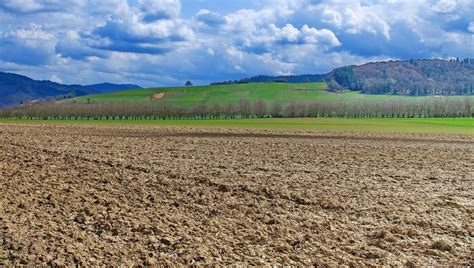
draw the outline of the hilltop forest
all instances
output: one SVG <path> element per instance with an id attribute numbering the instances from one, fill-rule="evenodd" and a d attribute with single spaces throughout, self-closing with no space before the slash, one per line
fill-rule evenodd
<path id="1" fill-rule="evenodd" d="M 443 95 L 474 95 L 474 59 L 467 58 L 462 60 L 458 59 L 454 59 L 449 61 L 443 60 L 418 60 L 375 62 L 357 66 L 348 66 L 337 68 L 325 75 L 314 75 L 266 76 L 262 75 L 235 81 L 222 82 L 215 84 L 228 83 L 250 83 L 273 82 L 303 83 L 328 81 L 329 89 L 333 91 L 352 90 L 367 94 L 405 95 L 416 96 Z"/>
<path id="2" fill-rule="evenodd" d="M 438 60 L 422 60 L 396 61 L 369 63 L 359 66 L 349 66 L 335 69 L 326 76 L 330 89 L 337 91 L 344 89 L 349 89 L 359 91 L 365 94 L 381 94 L 404 95 L 418 96 L 437 95 L 470 95 L 474 94 L 474 59 L 465 59 L 461 61 L 459 59 L 450 61 Z"/>

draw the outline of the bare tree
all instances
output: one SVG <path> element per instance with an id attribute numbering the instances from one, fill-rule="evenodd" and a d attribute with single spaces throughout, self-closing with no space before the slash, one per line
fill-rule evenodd
<path id="1" fill-rule="evenodd" d="M 26 104 L 18 107 L 0 110 L 0 117 L 4 118 L 49 119 L 56 119 L 63 120 L 67 119 L 106 120 L 131 119 L 168 119 L 197 118 L 201 119 L 208 118 L 233 118 L 264 117 L 268 115 L 275 117 L 335 117 L 358 118 L 402 118 L 425 117 L 474 117 L 474 100 L 469 98 L 462 99 L 443 99 L 439 98 L 421 101 L 368 101 L 348 102 L 344 101 L 328 102 L 317 101 L 309 102 L 292 102 L 285 106 L 279 102 L 274 102 L 269 110 L 266 103 L 262 101 L 251 102 L 242 98 L 237 105 L 231 103 L 223 104 L 218 103 L 208 107 L 203 103 L 190 108 L 172 105 L 165 100 L 151 103 L 124 102 L 102 103 L 95 102 L 89 103 L 58 103 L 51 101 Z"/>
<path id="2" fill-rule="evenodd" d="M 250 101 L 246 99 L 242 99 L 239 101 L 238 108 L 238 112 L 240 116 L 244 118 L 248 118 L 251 116 L 252 112 Z"/>
<path id="3" fill-rule="evenodd" d="M 283 106 L 280 102 L 276 101 L 272 104 L 270 115 L 271 114 L 272 117 L 282 117 Z"/>
<path id="4" fill-rule="evenodd" d="M 255 116 L 259 118 L 262 118 L 266 116 L 268 112 L 267 105 L 264 101 L 259 100 L 254 103 L 254 108 Z"/>

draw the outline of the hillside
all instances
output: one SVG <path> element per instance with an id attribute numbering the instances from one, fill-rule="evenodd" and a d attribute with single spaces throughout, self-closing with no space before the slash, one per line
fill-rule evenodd
<path id="1" fill-rule="evenodd" d="M 359 66 L 348 66 L 335 69 L 326 76 L 330 89 L 334 91 L 339 91 L 343 89 L 349 89 L 361 92 L 365 94 L 381 94 L 404 95 L 418 96 L 437 95 L 474 95 L 474 59 L 466 59 L 464 60 L 453 60 L 449 61 L 441 60 L 426 60 L 394 61 L 369 63 Z"/>
<path id="2" fill-rule="evenodd" d="M 254 101 L 258 100 L 271 101 L 279 101 L 283 102 L 296 101 L 312 100 L 320 98 L 330 98 L 335 94 L 326 91 L 326 83 L 320 83 L 292 84 L 288 83 L 249 83 L 245 84 L 230 84 L 205 86 L 183 87 L 152 88 L 121 91 L 110 93 L 84 96 L 73 99 L 73 101 L 84 102 L 92 101 L 95 102 L 108 102 L 127 101 L 150 102 L 159 103 L 164 100 L 169 103 L 184 106 L 193 106 L 199 104 L 230 103 L 236 103 L 243 99 Z"/>
<path id="3" fill-rule="evenodd" d="M 82 96 L 66 101 L 83 103 L 88 102 L 141 102 L 154 103 L 158 105 L 164 102 L 182 107 L 191 107 L 202 104 L 210 105 L 215 104 L 237 103 L 241 100 L 255 101 L 260 100 L 268 103 L 279 102 L 284 105 L 293 102 L 325 101 L 330 102 L 338 101 L 343 102 L 372 101 L 396 100 L 411 101 L 416 101 L 434 99 L 439 99 L 432 96 L 419 97 L 388 95 L 378 95 L 362 94 L 359 92 L 346 90 L 341 92 L 332 92 L 327 89 L 327 84 L 323 82 L 315 83 L 255 83 L 233 84 L 187 87 L 153 88 L 119 91 L 111 93 Z M 456 99 L 464 99 L 464 96 L 451 96 L 443 98 Z M 474 99 L 474 96 L 469 96 L 470 99 Z"/>
<path id="4" fill-rule="evenodd" d="M 40 99 L 53 98 L 61 98 L 79 96 L 91 94 L 121 90 L 133 88 L 139 88 L 139 86 L 133 85 L 119 85 L 107 83 L 86 86 L 74 85 L 65 85 L 49 81 L 42 81 L 34 80 L 28 77 L 16 74 L 0 72 L 0 108 L 10 106 L 15 106 L 27 102 Z"/>

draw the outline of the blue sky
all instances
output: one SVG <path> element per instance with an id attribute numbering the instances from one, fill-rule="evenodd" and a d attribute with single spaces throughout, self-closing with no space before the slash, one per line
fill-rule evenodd
<path id="1" fill-rule="evenodd" d="M 37 79 L 54 81 L 71 84 L 88 84 L 104 82 L 135 83 L 144 86 L 158 86 L 181 85 L 187 80 L 191 80 L 196 84 L 206 84 L 210 82 L 241 78 L 261 74 L 279 75 L 328 72 L 335 67 L 372 61 L 395 59 L 430 58 L 474 57 L 474 1 L 469 0 L 243 0 L 6 0 L 0 0 L 0 71 L 19 73 Z"/>

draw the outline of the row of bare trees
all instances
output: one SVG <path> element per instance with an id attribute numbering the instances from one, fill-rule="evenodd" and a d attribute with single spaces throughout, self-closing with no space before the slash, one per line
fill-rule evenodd
<path id="1" fill-rule="evenodd" d="M 236 103 L 218 104 L 201 104 L 188 108 L 177 106 L 163 101 L 152 103 L 128 102 L 102 103 L 64 103 L 46 102 L 23 106 L 11 109 L 0 110 L 0 117 L 5 118 L 50 119 L 86 119 L 95 120 L 104 119 L 108 120 L 129 119 L 217 119 L 244 118 L 285 117 L 331 117 L 354 118 L 404 118 L 427 117 L 433 118 L 442 117 L 474 117 L 474 100 L 469 98 L 459 99 L 441 99 L 396 101 L 349 101 L 331 102 L 316 101 L 308 102 L 292 102 L 285 104 L 278 102 L 269 103 L 262 101 L 251 101 L 243 99 Z"/>

